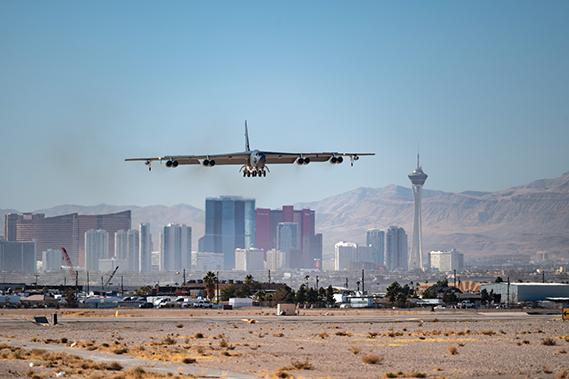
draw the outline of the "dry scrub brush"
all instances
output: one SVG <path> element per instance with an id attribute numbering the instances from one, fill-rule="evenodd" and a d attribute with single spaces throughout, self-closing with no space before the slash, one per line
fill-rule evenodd
<path id="1" fill-rule="evenodd" d="M 380 364 L 382 363 L 384 358 L 377 355 L 377 354 L 370 353 L 362 357 L 362 362 L 366 364 Z"/>

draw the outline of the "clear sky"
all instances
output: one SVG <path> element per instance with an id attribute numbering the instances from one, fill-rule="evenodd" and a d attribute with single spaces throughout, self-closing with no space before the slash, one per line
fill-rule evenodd
<path id="1" fill-rule="evenodd" d="M 0 207 L 28 211 L 64 204 L 93 205 L 103 203 L 115 205 L 191 204 L 203 209 L 207 196 L 236 195 L 257 198 L 257 206 L 274 208 L 296 202 L 314 201 L 360 187 L 411 186 L 407 176 L 415 168 L 418 143 L 423 169 L 429 176 L 424 188 L 450 192 L 499 190 L 540 179 L 556 177 L 569 170 L 569 1 L 324 1 L 0 1 Z M 273 165 L 267 178 L 242 178 L 236 166 L 206 168 L 197 166 L 168 169 L 155 163 L 150 173 L 142 162 L 124 162 L 124 158 L 184 154 L 210 154 L 243 151 L 244 119 L 248 120 L 251 148 L 295 152 L 376 152 L 376 157 L 362 158 L 354 166 L 314 163 L 304 167 Z"/>

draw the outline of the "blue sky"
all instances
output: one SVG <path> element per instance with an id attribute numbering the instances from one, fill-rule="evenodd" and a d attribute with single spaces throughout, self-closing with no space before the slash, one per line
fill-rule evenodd
<path id="1" fill-rule="evenodd" d="M 569 1 L 298 1 L 278 2 L 256 1 L 1 1 L 0 6 L 0 157 L 2 161 L 0 207 L 29 211 L 62 204 L 169 205 L 184 203 L 203 208 L 207 196 L 238 195 L 256 198 L 258 206 L 275 208 L 283 204 L 318 200 L 359 187 L 410 186 L 407 176 L 415 167 L 418 142 L 423 169 L 429 176 L 424 188 L 453 192 L 469 190 L 495 191 L 541 179 L 556 177 L 569 170 Z M 361 159 L 354 165 L 272 166 L 267 178 L 242 178 L 236 167 L 183 167 L 173 170 L 155 164 L 151 173 L 140 162 L 124 162 L 124 158 L 178 154 L 209 154 L 240 151 L 244 149 L 243 124 L 247 118 L 252 148 L 296 152 L 376 152 L 376 157 Z"/>

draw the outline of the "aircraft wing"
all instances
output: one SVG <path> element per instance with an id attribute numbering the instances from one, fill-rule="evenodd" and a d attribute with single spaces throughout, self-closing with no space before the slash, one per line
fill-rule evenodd
<path id="1" fill-rule="evenodd" d="M 333 152 L 311 153 L 293 153 L 271 152 L 264 152 L 265 154 L 267 164 L 291 164 L 296 162 L 300 158 L 309 158 L 311 162 L 325 162 L 329 160 L 334 157 L 338 158 L 340 157 L 344 158 L 349 157 L 353 160 L 358 160 L 360 156 L 368 156 L 375 155 L 375 153 L 343 153 Z"/>
<path id="2" fill-rule="evenodd" d="M 129 158 L 124 161 L 143 161 L 147 164 L 156 161 L 162 162 L 175 161 L 180 165 L 199 165 L 205 160 L 215 160 L 215 165 L 245 165 L 250 154 L 249 152 L 238 152 L 238 153 L 204 155 L 173 155 L 160 157 L 146 158 Z"/>

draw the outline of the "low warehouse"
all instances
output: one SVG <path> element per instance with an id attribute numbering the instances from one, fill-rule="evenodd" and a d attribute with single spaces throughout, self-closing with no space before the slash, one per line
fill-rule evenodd
<path id="1" fill-rule="evenodd" d="M 556 298 L 569 297 L 569 284 L 555 283 L 510 283 L 509 288 L 509 302 L 513 303 L 533 301 L 543 301 L 549 298 Z M 504 282 L 500 282 L 498 283 L 481 284 L 481 289 L 486 289 L 489 294 L 492 290 L 494 294 L 500 294 L 502 303 L 508 303 L 508 283 Z"/>

